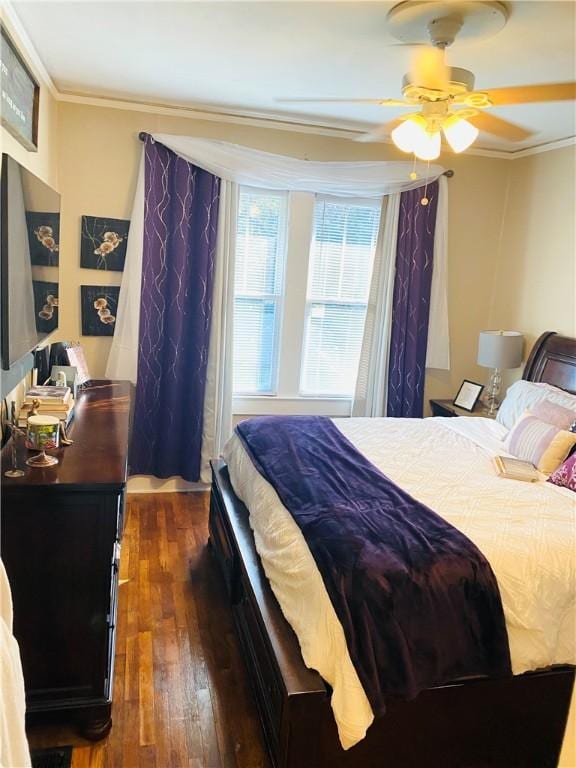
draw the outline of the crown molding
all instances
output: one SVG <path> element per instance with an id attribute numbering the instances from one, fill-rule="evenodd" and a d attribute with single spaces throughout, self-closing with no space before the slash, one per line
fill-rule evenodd
<path id="1" fill-rule="evenodd" d="M 290 115 L 283 113 L 210 107 L 203 105 L 183 105 L 95 95 L 63 91 L 57 88 L 16 13 L 10 0 L 0 0 L 1 16 L 6 19 L 8 28 L 18 39 L 18 46 L 37 76 L 48 89 L 53 98 L 59 102 L 80 104 L 97 107 L 181 117 L 189 119 L 238 124 L 256 127 L 349 139 L 353 140 L 375 126 L 369 125 L 353 124 L 333 119 L 325 121 Z M 576 145 L 575 136 L 513 151 L 475 147 L 466 150 L 466 155 L 513 160 L 569 146 Z M 393 145 L 392 140 L 384 140 L 378 143 Z"/>
<path id="2" fill-rule="evenodd" d="M 538 154 L 571 146 L 576 146 L 576 136 L 572 136 L 527 148 L 511 153 L 511 159 L 518 159 L 529 156 Z"/>
<path id="3" fill-rule="evenodd" d="M 59 92 L 54 83 L 36 49 L 16 13 L 10 0 L 0 0 L 0 10 L 3 20 L 5 20 L 8 32 L 17 38 L 15 42 L 20 53 L 24 57 L 36 76 L 41 82 L 47 88 L 54 99 L 58 99 Z"/>
<path id="4" fill-rule="evenodd" d="M 284 114 L 263 112 L 250 110 L 216 109 L 201 105 L 189 106 L 125 99 L 113 97 L 103 97 L 86 94 L 67 92 L 58 92 L 57 101 L 97 107 L 181 117 L 187 119 L 240 124 L 295 132 L 308 133 L 351 139 L 360 135 L 370 128 L 361 126 L 352 127 L 346 123 L 335 120 L 327 124 L 323 122 Z"/>
<path id="5" fill-rule="evenodd" d="M 328 136 L 353 140 L 374 127 L 373 125 L 352 124 L 334 119 L 328 122 L 318 121 L 288 114 L 250 110 L 219 109 L 202 105 L 189 106 L 143 101 L 70 92 L 58 92 L 57 101 L 97 107 L 181 117 L 189 119 L 238 124 L 280 130 Z M 568 137 L 556 141 L 512 151 L 474 147 L 467 150 L 464 154 L 498 159 L 514 160 L 576 144 L 576 137 Z M 387 139 L 377 142 L 393 146 L 393 142 Z"/>

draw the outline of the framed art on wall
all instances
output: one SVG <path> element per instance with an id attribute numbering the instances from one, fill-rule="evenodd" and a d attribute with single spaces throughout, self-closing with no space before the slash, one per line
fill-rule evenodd
<path id="1" fill-rule="evenodd" d="M 110 218 L 87 216 L 82 216 L 81 227 L 81 267 L 102 270 L 122 271 L 124 267 L 130 221 Z"/>
<path id="2" fill-rule="evenodd" d="M 483 385 L 468 380 L 464 380 L 453 403 L 456 406 L 471 412 L 473 411 L 484 387 Z"/>
<path id="3" fill-rule="evenodd" d="M 0 89 L 2 97 L 0 111 L 0 119 L 2 126 L 18 140 L 28 151 L 38 151 L 38 115 L 40 87 L 4 27 L 0 23 Z"/>
<path id="4" fill-rule="evenodd" d="M 86 336 L 112 336 L 114 333 L 120 286 L 91 286 L 81 285 L 81 294 L 82 334 Z"/>

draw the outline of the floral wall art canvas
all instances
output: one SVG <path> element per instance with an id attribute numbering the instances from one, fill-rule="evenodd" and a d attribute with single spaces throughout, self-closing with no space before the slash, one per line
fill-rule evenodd
<path id="1" fill-rule="evenodd" d="M 81 294 L 82 334 L 86 336 L 111 336 L 114 334 L 120 286 L 91 286 L 81 285 Z"/>
<path id="2" fill-rule="evenodd" d="M 58 327 L 58 283 L 36 280 L 32 281 L 33 286 L 36 330 L 42 333 L 48 333 L 54 330 Z"/>
<path id="3" fill-rule="evenodd" d="M 31 263 L 40 266 L 59 266 L 60 221 L 60 214 L 51 212 L 34 212 L 26 211 L 26 217 Z"/>
<path id="4" fill-rule="evenodd" d="M 122 271 L 124 267 L 129 227 L 130 222 L 126 220 L 88 216 L 82 216 L 81 231 L 81 256 L 80 263 L 81 267 L 101 270 Z"/>

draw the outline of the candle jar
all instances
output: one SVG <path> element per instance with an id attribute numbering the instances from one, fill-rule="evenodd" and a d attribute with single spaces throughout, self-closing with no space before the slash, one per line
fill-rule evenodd
<path id="1" fill-rule="evenodd" d="M 54 465 L 58 463 L 58 459 L 46 454 L 46 449 L 57 448 L 59 444 L 59 429 L 60 423 L 58 418 L 49 416 L 36 415 L 28 417 L 27 426 L 27 432 L 26 447 L 33 450 L 38 450 L 41 452 L 29 458 L 26 463 L 30 466 L 35 467 L 46 467 Z"/>

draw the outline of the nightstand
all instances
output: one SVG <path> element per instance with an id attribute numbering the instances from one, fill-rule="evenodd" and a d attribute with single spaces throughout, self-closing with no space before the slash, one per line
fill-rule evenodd
<path id="1" fill-rule="evenodd" d="M 433 416 L 449 417 L 464 416 L 484 417 L 494 419 L 496 416 L 496 411 L 494 414 L 490 415 L 484 412 L 481 403 L 477 405 L 473 412 L 460 408 L 454 405 L 452 400 L 448 399 L 430 399 L 430 404 Z"/>

